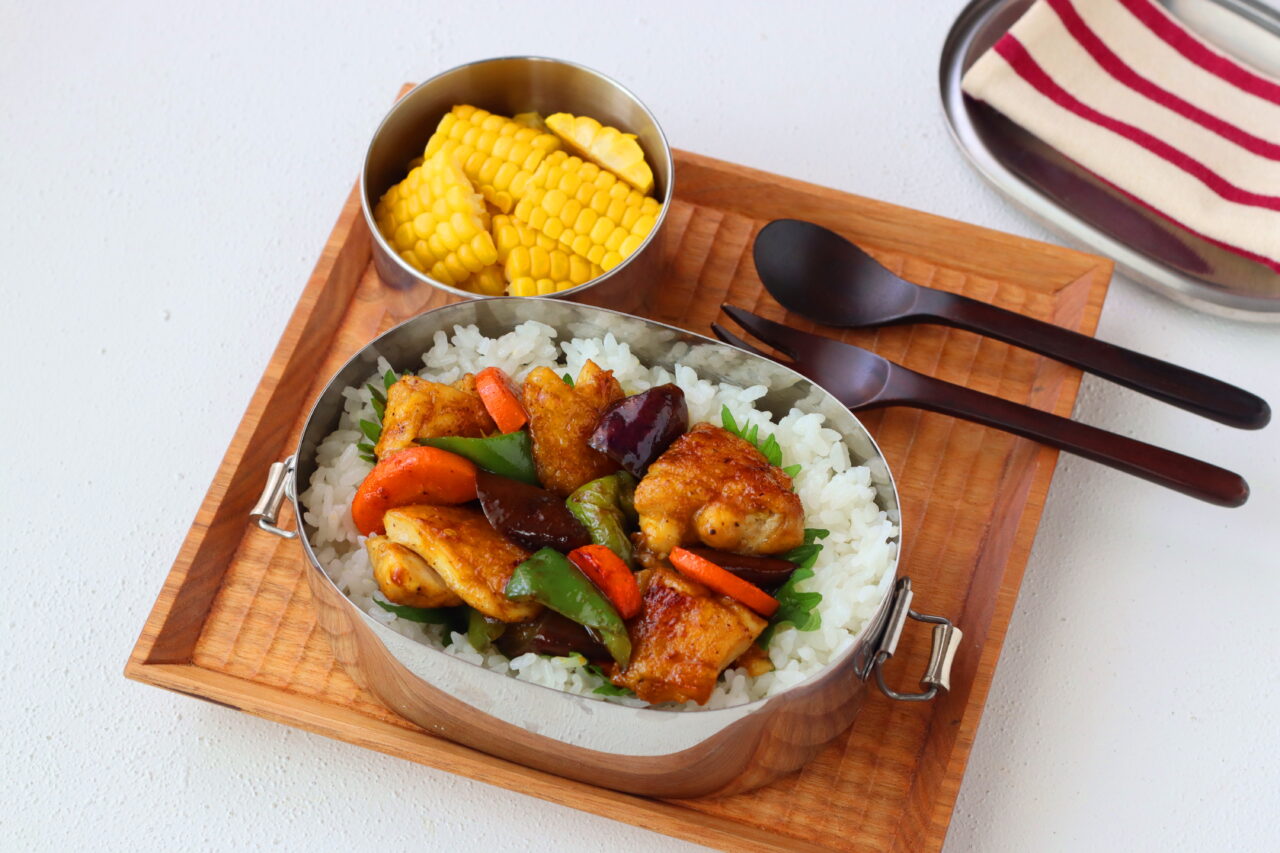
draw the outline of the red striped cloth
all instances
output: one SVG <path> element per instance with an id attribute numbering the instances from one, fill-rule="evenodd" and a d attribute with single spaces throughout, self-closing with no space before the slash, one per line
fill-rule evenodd
<path id="1" fill-rule="evenodd" d="M 1280 271 L 1280 82 L 1244 65 L 1193 34 L 1152 0 L 1040 0 L 964 75 L 963 88 L 1141 204 L 1204 239 Z"/>

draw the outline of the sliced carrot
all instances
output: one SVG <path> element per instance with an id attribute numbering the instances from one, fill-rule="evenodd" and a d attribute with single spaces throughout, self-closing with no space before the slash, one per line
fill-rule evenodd
<path id="1" fill-rule="evenodd" d="M 503 433 L 515 432 L 524 426 L 529 420 L 528 415 L 515 391 L 509 378 L 499 367 L 489 367 L 479 372 L 475 377 L 477 393 L 494 422 Z"/>
<path id="2" fill-rule="evenodd" d="M 669 559 L 674 567 L 687 576 L 702 583 L 714 591 L 735 599 L 766 618 L 772 616 L 779 607 L 779 602 L 758 587 L 737 577 L 714 563 L 683 548 L 676 548 L 669 554 Z"/>
<path id="3" fill-rule="evenodd" d="M 610 601 L 624 620 L 632 618 L 639 613 L 641 606 L 641 594 L 634 576 L 624 561 L 609 547 L 597 544 L 578 547 L 568 554 L 568 559 L 599 588 Z"/>
<path id="4" fill-rule="evenodd" d="M 382 516 L 388 509 L 418 503 L 448 505 L 465 503 L 477 498 L 476 471 L 474 464 L 460 456 L 432 447 L 419 446 L 400 450 L 379 461 L 358 488 L 352 503 L 351 514 L 358 530 L 363 535 L 386 533 Z"/>

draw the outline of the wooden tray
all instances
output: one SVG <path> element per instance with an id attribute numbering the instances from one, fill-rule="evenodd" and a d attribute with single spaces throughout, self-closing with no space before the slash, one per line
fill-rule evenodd
<path id="1" fill-rule="evenodd" d="M 686 839 L 731 850 L 938 850 L 942 843 L 1056 461 L 1056 451 L 998 432 L 942 416 L 905 409 L 883 410 L 864 417 L 897 474 L 904 515 L 902 572 L 914 579 L 918 608 L 955 619 L 966 636 L 955 663 L 952 692 L 932 703 L 892 703 L 873 689 L 854 727 L 800 771 L 755 792 L 717 800 L 658 801 L 614 792 L 534 771 L 428 735 L 358 688 L 338 666 L 314 621 L 301 547 L 258 530 L 247 518 L 271 464 L 291 452 L 313 399 L 348 356 L 395 322 L 370 261 L 370 237 L 353 190 L 268 366 L 127 664 L 127 677 L 186 693 L 445 770 Z M 759 227 L 778 216 L 810 219 L 842 232 L 910 280 L 976 297 L 1092 335 L 1112 271 L 1107 260 L 682 152 L 676 152 L 677 196 L 670 212 L 667 274 L 652 292 L 650 316 L 703 334 L 725 300 L 808 329 L 814 326 L 789 316 L 762 291 L 749 251 Z M 1065 415 L 1073 409 L 1080 373 L 997 342 L 941 327 L 916 325 L 843 335 L 916 370 Z M 904 690 L 922 673 L 930 642 L 928 632 L 908 630 L 892 668 Z M 449 301 L 437 292 L 422 309 Z"/>

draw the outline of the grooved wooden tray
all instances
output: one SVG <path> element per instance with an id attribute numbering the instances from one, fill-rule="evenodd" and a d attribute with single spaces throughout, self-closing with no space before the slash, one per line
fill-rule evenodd
<path id="1" fill-rule="evenodd" d="M 953 670 L 953 691 L 931 704 L 890 702 L 874 689 L 854 727 L 802 770 L 755 792 L 717 800 L 660 801 L 622 794 L 534 771 L 433 737 L 388 710 L 341 671 L 315 624 L 300 546 L 260 531 L 247 520 L 270 464 L 291 452 L 313 399 L 348 356 L 396 321 L 370 262 L 370 239 L 353 190 L 248 408 L 128 662 L 125 675 L 469 777 L 690 840 L 731 850 L 938 850 L 943 839 L 1055 465 L 1057 452 L 993 430 L 915 410 L 889 409 L 864 416 L 898 476 L 904 516 L 902 572 L 914 579 L 917 609 L 950 616 L 966 633 Z M 1110 261 L 677 151 L 677 196 L 670 213 L 667 273 L 651 292 L 649 316 L 705 334 L 723 300 L 808 328 L 813 325 L 790 317 L 763 292 L 751 261 L 751 242 L 762 224 L 776 217 L 808 218 L 846 234 L 910 280 L 976 297 L 1092 335 L 1110 278 Z M 990 340 L 940 327 L 916 326 L 842 335 L 911 368 L 1067 416 L 1079 386 L 1079 372 Z M 891 670 L 904 689 L 912 689 L 928 655 L 928 632 L 908 629 Z M 443 304 L 448 298 L 436 293 L 421 308 Z"/>

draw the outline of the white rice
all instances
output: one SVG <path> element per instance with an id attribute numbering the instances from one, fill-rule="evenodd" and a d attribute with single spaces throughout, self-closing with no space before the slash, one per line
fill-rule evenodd
<path id="1" fill-rule="evenodd" d="M 705 709 L 744 704 L 782 691 L 818 672 L 848 648 L 881 601 L 880 584 L 895 555 L 897 528 L 876 505 L 869 468 L 851 465 L 846 445 L 836 431 L 825 428 L 823 416 L 794 409 L 775 424 L 770 414 L 756 409 L 752 403 L 765 395 L 765 386 L 742 388 L 699 378 L 694 369 L 678 364 L 673 375 L 662 367 L 647 368 L 610 334 L 602 339 L 575 338 L 556 347 L 554 329 L 531 320 L 498 338 L 486 338 L 473 326 L 455 328 L 452 342 L 444 332 L 437 332 L 419 375 L 445 384 L 489 366 L 498 366 L 519 382 L 531 368 L 544 365 L 575 376 L 587 358 L 612 371 L 628 394 L 673 381 L 685 392 L 691 424 L 706 420 L 719 425 L 722 405 L 728 407 L 738 424 L 759 425 L 761 439 L 772 432 L 781 446 L 784 465 L 802 464 L 794 484 L 806 510 L 805 526 L 830 530 L 811 577 L 798 588 L 821 593 L 819 629 L 802 633 L 789 625 L 775 633 L 768 651 L 775 670 L 752 679 L 743 669 L 727 669 Z M 453 633 L 451 645 L 443 645 L 443 628 L 405 621 L 380 608 L 372 599 L 376 587 L 367 553 L 351 519 L 350 507 L 355 491 L 372 466 L 358 456 L 359 420 L 376 420 L 367 388 L 344 388 L 345 406 L 338 428 L 317 447 L 317 469 L 301 499 L 317 557 L 336 585 L 367 615 L 403 635 L 508 676 L 578 694 L 605 698 L 591 692 L 604 682 L 585 668 L 581 657 L 549 658 L 528 654 L 509 660 L 492 648 L 474 649 L 464 634 Z M 376 385 L 391 365 L 382 360 L 370 381 Z M 639 700 L 613 699 L 637 705 Z"/>

